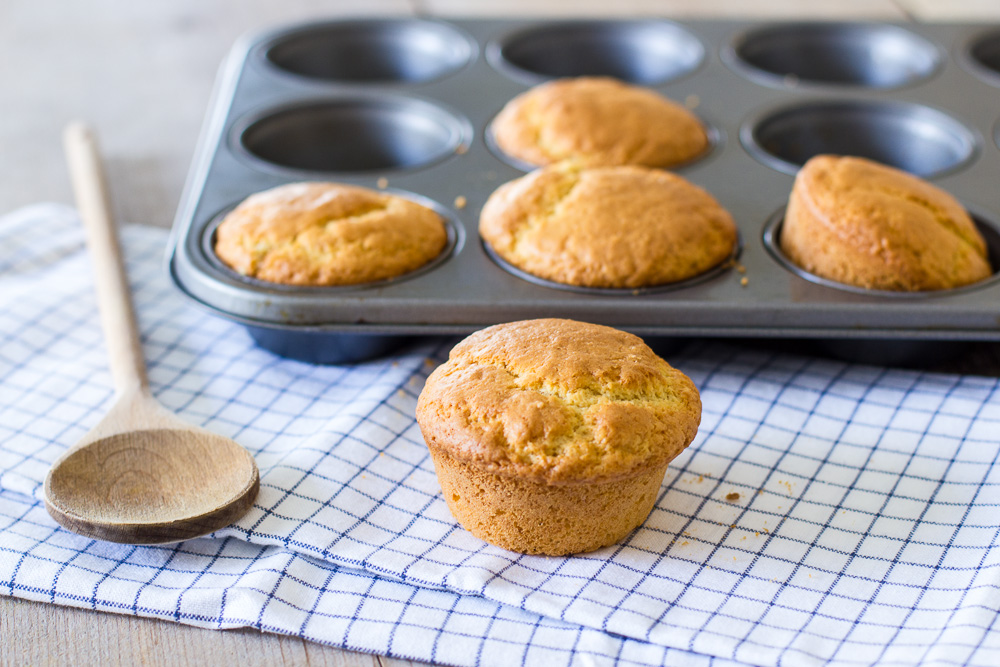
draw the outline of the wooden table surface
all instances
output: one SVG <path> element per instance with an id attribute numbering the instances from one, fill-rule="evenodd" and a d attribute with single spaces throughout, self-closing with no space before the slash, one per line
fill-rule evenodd
<path id="1" fill-rule="evenodd" d="M 455 0 L 155 0 L 93 0 L 71 1 L 1 0 L 0 5 L 0 79 L 4 91 L 0 101 L 0 214 L 41 200 L 73 203 L 61 148 L 61 127 L 79 117 L 95 125 L 104 150 L 118 219 L 167 227 L 172 221 L 219 63 L 240 33 L 308 18 L 415 14 L 440 17 L 653 16 L 672 18 L 782 18 L 953 21 L 1000 23 L 1000 3 L 996 0 L 578 0 L 564 3 L 553 0 L 483 0 L 474 4 Z M 140 664 L 339 665 L 407 665 L 405 661 L 350 652 L 256 630 L 210 631 L 160 621 L 80 610 L 0 597 L 0 664 Z M 1000 345 L 984 345 L 948 370 L 1000 373 Z"/>

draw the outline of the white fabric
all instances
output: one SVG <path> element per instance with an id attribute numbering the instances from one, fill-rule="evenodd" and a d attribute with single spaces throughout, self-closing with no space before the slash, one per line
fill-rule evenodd
<path id="1" fill-rule="evenodd" d="M 254 454 L 263 476 L 260 497 L 244 520 L 209 537 L 166 547 L 136 547 L 90 541 L 60 528 L 45 513 L 40 486 L 50 463 L 97 421 L 110 404 L 113 392 L 93 295 L 91 270 L 74 211 L 40 204 L 0 218 L 0 594 L 220 628 L 250 626 L 358 650 L 454 665 L 589 664 L 1000 664 L 1000 465 L 1000 384 L 999 380 L 884 369 L 717 345 L 691 345 L 668 360 L 691 376 L 702 392 L 704 415 L 699 437 L 669 468 L 656 506 L 646 523 L 620 545 L 570 558 L 525 557 L 482 543 L 459 527 L 447 511 L 412 413 L 426 374 L 445 357 L 454 339 L 428 338 L 390 358 L 348 366 L 315 366 L 280 358 L 256 347 L 241 327 L 200 311 L 178 293 L 163 269 L 165 231 L 128 226 L 123 238 L 154 394 L 181 417 L 238 440 Z"/>

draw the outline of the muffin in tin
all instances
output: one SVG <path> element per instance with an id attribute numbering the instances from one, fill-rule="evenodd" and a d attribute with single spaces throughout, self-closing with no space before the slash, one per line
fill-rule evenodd
<path id="1" fill-rule="evenodd" d="M 505 184 L 491 194 L 480 213 L 480 235 L 502 259 L 521 270 L 546 280 L 569 285 L 593 288 L 639 288 L 663 285 L 693 278 L 734 256 L 738 236 L 733 218 L 709 193 L 672 172 L 635 166 L 586 167 L 566 162 L 540 169 Z"/>
<path id="2" fill-rule="evenodd" d="M 491 124 L 492 137 L 497 147 L 510 157 L 533 166 L 543 166 L 567 159 L 581 160 L 593 165 L 633 164 L 654 167 L 670 167 L 690 161 L 706 152 L 709 146 L 708 134 L 701 121 L 684 107 L 648 89 L 607 77 L 580 77 L 551 81 L 532 88 L 509 101 Z"/>
<path id="3" fill-rule="evenodd" d="M 796 176 L 781 228 L 779 246 L 791 261 L 807 272 L 833 281 L 867 289 L 897 291 L 922 291 L 952 289 L 980 281 L 992 275 L 984 239 L 964 207 L 952 195 L 914 175 L 864 158 L 820 154 L 806 162 Z"/>
<path id="4" fill-rule="evenodd" d="M 272 283 L 301 286 L 345 286 L 393 279 L 424 266 L 438 256 L 447 245 L 447 232 L 443 219 L 435 211 L 403 197 L 347 184 L 324 182 L 303 182 L 287 184 L 251 195 L 225 216 L 215 231 L 215 253 L 226 265 L 245 276 Z"/>
<path id="5" fill-rule="evenodd" d="M 473 334 L 454 347 L 447 361 L 430 375 L 418 399 L 417 420 L 432 457 L 445 500 L 456 519 L 475 536 L 498 546 L 521 553 L 560 555 L 589 551 L 618 542 L 646 519 L 655 502 L 668 464 L 694 440 L 701 417 L 701 401 L 693 381 L 652 352 L 639 337 L 608 327 L 569 320 L 541 319 L 495 325 Z"/>

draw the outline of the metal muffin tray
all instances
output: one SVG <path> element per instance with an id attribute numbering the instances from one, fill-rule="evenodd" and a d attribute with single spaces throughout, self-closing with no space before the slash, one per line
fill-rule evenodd
<path id="1" fill-rule="evenodd" d="M 549 21 L 392 19 L 314 22 L 271 31 L 238 42 L 222 69 L 174 226 L 169 252 L 169 272 L 181 290 L 211 311 L 244 324 L 260 345 L 282 355 L 315 362 L 348 362 L 382 354 L 407 336 L 471 331 L 498 322 L 540 317 L 564 317 L 611 325 L 649 337 L 717 336 L 816 339 L 880 345 L 878 354 L 920 354 L 927 345 L 973 340 L 1000 340 L 1000 276 L 957 290 L 921 293 L 889 293 L 846 287 L 805 274 L 785 259 L 775 241 L 796 169 L 819 152 L 861 155 L 915 173 L 953 194 L 971 211 L 987 241 L 994 270 L 1000 269 L 1000 28 L 953 24 L 785 23 L 643 20 Z M 591 290 L 550 284 L 506 267 L 486 250 L 477 232 L 479 209 L 498 185 L 525 174 L 528 168 L 504 156 L 490 141 L 490 122 L 508 99 L 550 78 L 604 74 L 647 86 L 689 107 L 710 128 L 711 150 L 674 171 L 711 192 L 735 217 L 743 243 L 734 261 L 696 280 L 644 290 Z M 219 217 L 251 193 L 300 180 L 330 180 L 383 189 L 433 205 L 449 223 L 450 243 L 438 262 L 395 280 L 352 287 L 288 287 L 247 279 L 229 270 L 214 256 L 212 238 Z"/>

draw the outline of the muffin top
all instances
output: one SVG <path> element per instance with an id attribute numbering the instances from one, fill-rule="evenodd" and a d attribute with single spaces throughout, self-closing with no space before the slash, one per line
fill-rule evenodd
<path id="1" fill-rule="evenodd" d="M 605 77 L 583 77 L 551 81 L 532 88 L 509 101 L 495 119 L 491 127 L 495 143 L 505 154 L 538 167 L 566 159 L 578 159 L 600 165 L 635 164 L 656 167 L 666 167 L 686 162 L 705 152 L 708 147 L 708 138 L 702 123 L 688 110 L 650 90 Z"/>
<path id="2" fill-rule="evenodd" d="M 453 348 L 448 361 L 432 372 L 418 400 L 417 418 L 426 443 L 456 459 L 495 473 L 553 484 L 598 482 L 628 477 L 671 461 L 694 439 L 700 421 L 701 403 L 697 389 L 689 378 L 652 352 L 639 337 L 608 327 L 560 319 L 540 319 L 496 325 L 473 334 Z"/>
<path id="3" fill-rule="evenodd" d="M 716 266 L 733 255 L 738 236 L 731 216 L 710 194 L 682 178 L 666 171 L 630 166 L 583 168 L 564 163 L 537 170 L 501 186 L 491 195 L 481 211 L 479 233 L 504 260 L 533 275 L 564 284 L 601 288 L 636 288 L 665 284 L 690 278 Z"/>
<path id="4" fill-rule="evenodd" d="M 780 246 L 792 261 L 807 271 L 840 282 L 872 289 L 907 291 L 947 289 L 979 281 L 991 275 L 985 242 L 969 215 L 957 200 L 948 193 L 909 173 L 862 158 L 822 155 L 809 159 L 796 176 L 782 228 Z"/>
<path id="5" fill-rule="evenodd" d="M 315 182 L 285 184 L 250 196 L 228 214 L 216 230 L 215 250 L 220 259 L 239 273 L 264 281 L 292 285 L 327 286 L 355 284 L 390 279 L 421 267 L 439 255 L 447 244 L 447 233 L 441 217 L 430 209 L 402 197 L 346 184 Z"/>

